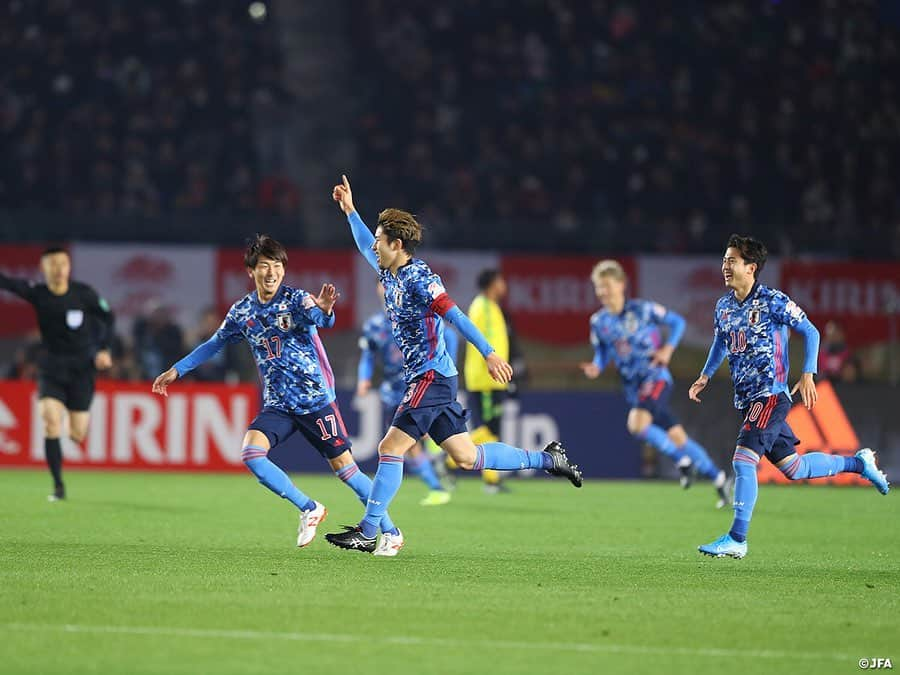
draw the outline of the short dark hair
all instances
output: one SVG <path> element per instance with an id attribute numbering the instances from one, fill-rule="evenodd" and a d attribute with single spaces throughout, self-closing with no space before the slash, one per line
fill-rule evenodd
<path id="1" fill-rule="evenodd" d="M 760 241 L 752 237 L 733 234 L 729 237 L 726 248 L 734 248 L 738 250 L 745 263 L 755 263 L 757 266 L 753 276 L 756 280 L 763 269 L 768 256 L 768 252 L 764 244 Z"/>
<path id="2" fill-rule="evenodd" d="M 244 255 L 245 266 L 249 268 L 255 268 L 260 257 L 268 258 L 286 264 L 288 259 L 287 253 L 285 247 L 279 242 L 267 234 L 262 234 L 258 233 L 253 237 L 247 240 L 247 246 Z"/>
<path id="3" fill-rule="evenodd" d="M 476 280 L 477 288 L 482 292 L 486 290 L 501 274 L 500 270 L 496 268 L 487 268 L 478 273 Z"/>
<path id="4" fill-rule="evenodd" d="M 61 253 L 68 255 L 69 253 L 67 249 L 61 246 L 57 245 L 53 245 L 46 248 L 41 254 L 41 258 L 50 255 Z"/>
<path id="5" fill-rule="evenodd" d="M 394 208 L 389 208 L 380 212 L 378 217 L 377 226 L 381 228 L 388 241 L 400 240 L 405 251 L 412 255 L 422 240 L 422 227 L 417 221 L 414 215 L 406 211 Z"/>

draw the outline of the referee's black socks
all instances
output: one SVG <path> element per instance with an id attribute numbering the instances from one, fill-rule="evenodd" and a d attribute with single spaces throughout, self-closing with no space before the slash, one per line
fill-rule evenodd
<path id="1" fill-rule="evenodd" d="M 45 438 L 45 453 L 47 462 L 54 481 L 55 488 L 63 488 L 62 473 L 62 455 L 60 439 L 58 438 L 53 439 Z"/>

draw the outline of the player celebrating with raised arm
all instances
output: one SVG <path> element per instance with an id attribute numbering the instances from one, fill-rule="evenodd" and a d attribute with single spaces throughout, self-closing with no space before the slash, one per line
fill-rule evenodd
<path id="1" fill-rule="evenodd" d="M 338 547 L 369 552 L 375 552 L 378 524 L 402 482 L 403 456 L 427 432 L 463 470 L 544 468 L 549 474 L 567 477 L 577 488 L 582 484 L 581 471 L 570 463 L 561 444 L 552 441 L 542 452 L 531 452 L 497 442 L 475 445 L 466 430 L 466 413 L 456 400 L 458 373 L 445 348 L 443 319 L 452 323 L 468 341 L 476 345 L 494 379 L 507 383 L 512 377 L 512 368 L 496 354 L 480 333 L 447 294 L 438 275 L 434 274 L 425 262 L 412 256 L 421 239 L 421 226 L 410 213 L 397 209 L 386 209 L 380 213 L 374 237 L 355 210 L 349 181 L 343 175 L 341 184 L 334 187 L 332 196 L 347 217 L 357 248 L 378 273 L 385 289 L 385 300 L 394 338 L 404 356 L 404 373 L 408 389 L 387 433 L 379 445 L 379 464 L 362 521 L 341 533 L 325 535 L 328 541 Z M 402 539 L 393 544 L 401 547 Z"/>
<path id="2" fill-rule="evenodd" d="M 690 388 L 689 398 L 700 403 L 699 396 L 727 354 L 734 390 L 734 405 L 741 412 L 742 421 L 733 458 L 735 475 L 734 518 L 730 531 L 711 543 L 699 546 L 699 551 L 709 556 L 743 558 L 747 552 L 747 534 L 758 492 L 757 464 L 764 455 L 790 480 L 832 476 L 844 472 L 860 474 L 871 482 L 881 494 L 888 494 L 889 484 L 884 473 L 877 468 L 873 450 L 866 448 L 849 457 L 818 452 L 797 454 L 793 448 L 799 441 L 785 420 L 791 404 L 787 382 L 789 372 L 788 351 L 789 327 L 804 336 L 805 356 L 802 375 L 790 393 L 799 392 L 804 405 L 811 410 L 817 399 L 814 377 L 818 357 L 819 334 L 802 309 L 781 291 L 759 284 L 758 279 L 768 256 L 765 246 L 755 238 L 731 235 L 722 262 L 723 283 L 732 290 L 717 301 L 714 317 L 714 337 L 703 373 Z"/>
<path id="3" fill-rule="evenodd" d="M 70 279 L 71 261 L 67 251 L 59 247 L 50 247 L 41 254 L 40 265 L 46 283 L 36 284 L 0 274 L 0 288 L 12 292 L 33 305 L 37 315 L 43 350 L 38 365 L 38 386 L 39 406 L 43 425 L 46 460 L 54 482 L 54 492 L 47 497 L 51 502 L 65 499 L 65 487 L 62 478 L 62 454 L 60 438 L 64 415 L 68 413 L 70 438 L 78 444 L 87 436 L 91 403 L 93 398 L 95 370 L 104 370 L 113 366 L 108 344 L 113 336 L 113 316 L 107 303 L 90 286 Z"/>
<path id="4" fill-rule="evenodd" d="M 250 425 L 243 439 L 241 459 L 263 485 L 298 508 L 300 512 L 297 545 L 302 548 L 312 542 L 318 527 L 327 514 L 325 507 L 301 492 L 281 469 L 267 458 L 268 451 L 298 431 L 327 460 L 337 476 L 351 488 L 364 504 L 371 490 L 371 480 L 359 470 L 352 456 L 350 442 L 335 399 L 334 376 L 316 328 L 334 326 L 333 308 L 338 296 L 334 285 L 324 284 L 318 296 L 283 284 L 287 254 L 283 246 L 268 235 L 256 235 L 245 251 L 244 262 L 256 288 L 232 306 L 215 334 L 168 370 L 158 376 L 152 386 L 153 392 L 165 395 L 170 384 L 216 354 L 227 344 L 247 340 L 264 382 L 264 407 Z M 386 515 L 378 525 L 388 532 L 399 533 Z"/>
<path id="5" fill-rule="evenodd" d="M 687 489 L 693 470 L 713 481 L 718 497 L 717 508 L 722 508 L 728 501 L 726 473 L 715 465 L 703 447 L 689 437 L 668 406 L 673 380 L 668 368 L 671 357 L 683 334 L 685 323 L 680 315 L 656 303 L 638 299 L 626 299 L 625 291 L 627 279 L 622 266 L 614 260 L 602 260 L 595 265 L 591 276 L 597 297 L 604 306 L 590 318 L 591 340 L 595 353 L 594 361 L 580 365 L 586 376 L 592 379 L 597 378 L 610 360 L 615 363 L 623 383 L 625 397 L 631 407 L 626 422 L 628 430 L 633 436 L 648 443 L 675 462 L 681 473 L 681 485 Z M 661 346 L 660 326 L 667 326 L 666 343 Z"/>
<path id="6" fill-rule="evenodd" d="M 382 404 L 383 422 L 385 427 L 389 426 L 397 407 L 401 404 L 406 388 L 403 376 L 403 356 L 392 335 L 390 323 L 384 308 L 384 288 L 379 281 L 377 289 L 383 307 L 364 322 L 359 343 L 361 351 L 357 372 L 357 396 L 364 396 L 371 388 L 376 361 L 380 359 L 382 363 L 382 380 L 377 392 Z M 418 442 L 407 455 L 406 463 L 411 473 L 419 476 L 429 489 L 429 493 L 419 503 L 424 506 L 445 505 L 451 500 L 451 495 L 440 482 L 428 454 Z M 445 331 L 444 338 L 454 335 L 453 331 Z"/>

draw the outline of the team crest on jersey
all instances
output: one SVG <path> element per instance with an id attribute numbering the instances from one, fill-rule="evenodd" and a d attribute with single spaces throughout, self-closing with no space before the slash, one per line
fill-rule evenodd
<path id="1" fill-rule="evenodd" d="M 66 313 L 66 323 L 69 328 L 74 330 L 80 328 L 83 322 L 84 314 L 83 310 L 68 310 Z"/>
<path id="2" fill-rule="evenodd" d="M 727 322 L 729 317 L 730 311 L 729 309 L 724 309 L 720 311 L 720 321 L 725 322 Z"/>
<path id="3" fill-rule="evenodd" d="M 288 312 L 284 312 L 276 314 L 276 324 L 279 329 L 283 331 L 289 331 L 293 326 L 293 322 L 291 314 Z"/>
<path id="4" fill-rule="evenodd" d="M 748 315 L 748 322 L 751 326 L 755 325 L 759 322 L 761 313 L 759 309 L 751 309 Z"/>

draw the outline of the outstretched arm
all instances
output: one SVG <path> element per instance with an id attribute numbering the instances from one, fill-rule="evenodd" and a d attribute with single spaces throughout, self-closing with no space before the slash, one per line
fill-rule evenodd
<path id="1" fill-rule="evenodd" d="M 28 302 L 32 302 L 33 292 L 33 284 L 26 280 L 7 276 L 0 272 L 0 289 L 8 291 L 17 295 Z"/>
<path id="2" fill-rule="evenodd" d="M 156 378 L 152 386 L 152 391 L 167 397 L 167 389 L 168 385 L 192 370 L 219 352 L 228 342 L 216 332 L 211 338 L 197 346 L 194 350 Z"/>
<path id="3" fill-rule="evenodd" d="M 804 405 L 810 410 L 817 401 L 817 392 L 813 375 L 817 372 L 817 365 L 820 336 L 818 329 L 805 317 L 793 328 L 804 337 L 805 356 L 803 368 L 803 374 L 791 391 L 791 395 L 799 391 Z"/>
<path id="4" fill-rule="evenodd" d="M 511 366 L 496 354 L 493 347 L 489 344 L 481 332 L 448 296 L 444 295 L 440 297 L 433 303 L 432 308 L 459 330 L 463 337 L 474 346 L 485 359 L 489 373 L 494 380 L 503 383 L 507 383 L 511 380 L 513 372 Z M 441 302 L 442 298 L 446 299 Z"/>
<path id="5" fill-rule="evenodd" d="M 350 185 L 346 175 L 342 175 L 342 183 L 333 187 L 333 199 L 347 216 L 356 245 L 359 250 L 373 268 L 378 271 L 376 256 L 372 247 L 375 240 L 371 232 L 356 211 L 353 203 Z"/>
<path id="6" fill-rule="evenodd" d="M 726 356 L 726 345 L 717 328 L 716 329 L 713 342 L 711 346 L 706 363 L 699 378 L 693 383 L 689 390 L 689 398 L 696 402 L 700 402 L 699 394 L 707 385 L 711 376 L 714 374 Z"/>

